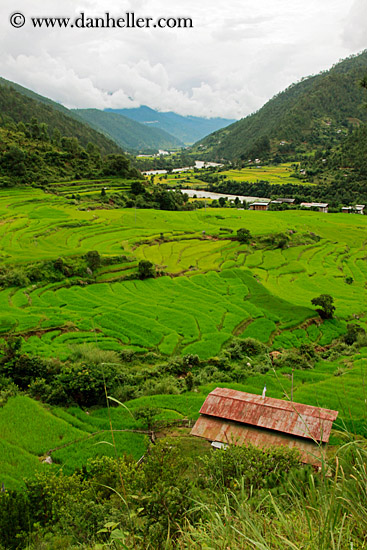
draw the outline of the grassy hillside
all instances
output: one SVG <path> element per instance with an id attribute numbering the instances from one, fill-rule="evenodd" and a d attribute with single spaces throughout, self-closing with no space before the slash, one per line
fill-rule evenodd
<path id="1" fill-rule="evenodd" d="M 102 154 L 121 153 L 121 149 L 111 140 L 92 128 L 71 111 L 56 103 L 14 83 L 0 79 L 0 107 L 1 117 L 4 122 L 9 117 L 17 124 L 21 122 L 25 124 L 31 122 L 32 118 L 37 118 L 40 123 L 46 124 L 50 133 L 57 131 L 63 136 L 77 138 L 82 146 L 86 147 L 90 141 L 99 148 Z"/>
<path id="2" fill-rule="evenodd" d="M 2 333 L 22 334 L 26 351 L 68 357 L 69 343 L 96 342 L 105 349 L 153 350 L 168 355 L 175 353 L 194 353 L 205 359 L 219 353 L 222 345 L 234 335 L 250 336 L 282 347 L 299 346 L 305 338 L 325 345 L 345 330 L 345 320 L 353 314 L 363 316 L 366 310 L 364 284 L 366 276 L 365 243 L 366 218 L 361 216 L 329 215 L 303 211 L 263 212 L 220 210 L 185 212 L 165 212 L 150 210 L 106 210 L 82 211 L 61 196 L 46 195 L 40 190 L 2 192 L 3 223 L 0 229 L 4 276 L 19 282 L 19 288 L 7 288 L 0 293 Z M 65 289 L 61 283 L 43 285 L 37 270 L 53 269 L 53 262 L 62 257 L 65 265 L 95 250 L 105 259 L 103 265 L 93 269 L 92 278 L 81 270 L 79 276 L 70 279 Z M 310 300 L 321 293 L 331 293 L 336 301 L 338 320 L 336 324 L 313 329 L 312 337 L 292 330 L 314 315 Z M 136 276 L 139 260 L 149 260 L 166 276 L 144 281 L 124 279 Z M 245 226 L 253 233 L 254 243 L 245 246 L 232 238 L 232 232 Z M 269 234 L 285 236 L 289 243 L 286 248 L 276 246 L 277 237 L 268 239 Z M 35 260 L 50 264 L 35 265 Z M 350 277 L 353 284 L 345 284 Z M 89 284 L 83 289 L 83 280 Z M 41 281 L 34 287 L 32 281 Z"/>
<path id="3" fill-rule="evenodd" d="M 45 184 L 51 181 L 86 177 L 90 178 L 111 175 L 130 177 L 139 177 L 138 171 L 131 169 L 129 160 L 117 145 L 98 132 L 57 108 L 50 102 L 42 102 L 24 95 L 7 85 L 0 86 L 0 186 L 9 186 L 21 183 L 32 184 Z"/>
<path id="4" fill-rule="evenodd" d="M 238 532 L 247 532 L 266 548 L 273 548 L 274 525 L 280 535 L 278 549 L 284 548 L 284 536 L 292 532 L 292 549 L 307 540 L 310 550 L 329 549 L 335 540 L 363 549 L 365 507 L 361 499 L 365 485 L 366 392 L 367 328 L 366 275 L 366 216 L 298 211 L 264 212 L 230 209 L 174 211 L 104 208 L 90 209 L 91 203 L 68 198 L 72 194 L 93 197 L 103 185 L 115 191 L 125 188 L 125 181 L 114 179 L 64 182 L 51 187 L 58 195 L 32 188 L 0 189 L 0 482 L 6 489 L 0 493 L 0 541 L 5 548 L 85 548 L 109 547 L 113 538 L 128 548 L 202 548 L 201 540 L 210 548 L 211 528 L 225 541 L 225 547 L 241 548 Z M 327 476 L 299 466 L 278 449 L 267 459 L 260 449 L 237 448 L 228 452 L 211 452 L 209 443 L 189 436 L 188 419 L 195 420 L 208 393 L 218 386 L 259 394 L 267 384 L 267 396 L 294 401 L 339 410 L 327 454 Z M 310 300 L 323 293 L 334 296 L 336 309 L 334 319 L 321 319 Z M 157 277 L 140 280 L 137 267 L 141 261 L 155 263 Z M 246 227 L 252 233 L 247 245 L 238 241 L 236 230 Z M 307 533 L 293 533 L 298 520 Z M 157 436 L 156 444 L 148 446 L 153 431 Z M 354 491 L 349 504 L 345 491 Z"/>
<path id="5" fill-rule="evenodd" d="M 359 55 L 351 57 L 339 63 L 328 71 L 304 79 L 278 94 L 255 113 L 224 129 L 218 131 L 196 144 L 195 150 L 210 159 L 217 160 L 222 158 L 238 162 L 245 162 L 256 157 L 262 159 L 277 155 L 284 158 L 309 150 L 334 146 L 342 140 L 354 125 L 367 120 L 367 114 L 362 105 L 364 99 L 363 92 L 358 86 L 358 81 L 367 73 L 367 51 Z"/>
<path id="6" fill-rule="evenodd" d="M 25 396 L 12 397 L 0 410 L 0 460 L 1 468 L 0 483 L 4 483 L 8 489 L 22 487 L 24 479 L 33 477 L 36 473 L 49 471 L 71 473 L 85 465 L 87 461 L 97 457 L 127 454 L 137 460 L 145 453 L 149 442 L 146 423 L 133 415 L 146 407 L 155 411 L 154 421 L 156 425 L 187 419 L 197 420 L 200 409 L 208 393 L 216 387 L 227 387 L 260 395 L 266 382 L 268 396 L 281 399 L 291 394 L 290 367 L 272 369 L 266 374 L 256 374 L 248 377 L 245 383 L 218 382 L 200 386 L 193 392 L 185 392 L 180 395 L 148 395 L 125 402 L 125 406 L 106 407 L 89 411 L 75 406 L 67 408 L 47 406 Z M 335 423 L 330 442 L 332 446 L 343 441 L 338 431 L 347 429 L 360 434 L 367 435 L 365 423 L 366 411 L 364 392 L 360 389 L 366 380 L 365 364 L 367 357 L 367 347 L 355 355 L 317 363 L 313 370 L 294 370 L 294 401 L 339 410 L 339 417 Z M 47 455 L 52 457 L 53 465 L 41 463 Z M 111 423 L 116 450 L 112 446 Z"/>
<path id="7" fill-rule="evenodd" d="M 149 150 L 158 151 L 159 149 L 168 150 L 176 149 L 183 146 L 183 142 L 163 130 L 145 125 L 139 123 L 118 113 L 102 111 L 95 109 L 78 109 L 73 111 L 90 125 L 104 134 L 117 143 L 122 149 L 132 152 L 143 152 Z"/>

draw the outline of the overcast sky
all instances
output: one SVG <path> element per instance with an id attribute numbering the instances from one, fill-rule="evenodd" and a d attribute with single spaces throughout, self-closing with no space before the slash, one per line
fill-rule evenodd
<path id="1" fill-rule="evenodd" d="M 213 116 L 240 118 L 259 108 L 272 96 L 303 77 L 327 69 L 340 59 L 367 48 L 367 0 L 76 0 L 0 0 L 0 76 L 21 84 L 68 107 L 89 108 L 113 108 L 136 107 L 143 104 L 162 111 L 172 110 L 184 115 Z M 126 12 L 135 12 L 136 16 L 151 17 L 192 17 L 194 29 L 33 29 L 29 18 L 37 16 L 60 16 L 73 18 L 83 11 L 86 16 L 103 16 L 107 10 L 111 16 L 123 17 Z M 27 18 L 24 27 L 17 29 L 9 24 L 9 15 L 20 11 Z"/>

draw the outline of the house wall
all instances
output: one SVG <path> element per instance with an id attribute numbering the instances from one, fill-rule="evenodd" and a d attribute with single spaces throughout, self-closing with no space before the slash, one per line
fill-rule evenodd
<path id="1" fill-rule="evenodd" d="M 244 445 L 250 443 L 259 447 L 284 446 L 291 448 L 296 448 L 300 451 L 302 462 L 316 466 L 320 466 L 326 450 L 326 445 L 317 443 L 312 440 L 281 433 L 270 430 L 236 422 L 229 421 L 204 415 L 201 415 L 192 430 L 191 435 L 204 438 L 210 441 L 219 441 L 226 444 Z"/>

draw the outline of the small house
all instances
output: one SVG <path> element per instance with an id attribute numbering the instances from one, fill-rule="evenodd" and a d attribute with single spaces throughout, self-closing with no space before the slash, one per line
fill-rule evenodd
<path id="1" fill-rule="evenodd" d="M 318 209 L 319 212 L 328 213 L 328 203 L 318 203 L 314 202 L 310 203 L 303 202 L 299 205 L 304 208 L 314 208 Z"/>
<path id="2" fill-rule="evenodd" d="M 222 388 L 216 388 L 207 397 L 200 411 L 200 416 L 191 431 L 191 435 L 210 440 L 215 447 L 221 447 L 220 443 L 225 445 L 232 444 L 241 445 L 250 443 L 258 447 L 283 446 L 299 449 L 302 462 L 319 466 L 328 441 L 333 422 L 338 417 L 338 412 L 308 405 Z"/>
<path id="3" fill-rule="evenodd" d="M 365 205 L 356 205 L 354 206 L 342 207 L 342 212 L 345 213 L 349 213 L 364 214 L 364 211 Z"/>
<path id="4" fill-rule="evenodd" d="M 295 199 L 293 198 L 280 198 L 276 199 L 277 202 L 289 204 L 293 204 L 295 203 Z"/>
<path id="5" fill-rule="evenodd" d="M 268 202 L 254 202 L 249 205 L 249 209 L 252 210 L 259 210 L 264 211 L 268 210 L 269 204 Z"/>

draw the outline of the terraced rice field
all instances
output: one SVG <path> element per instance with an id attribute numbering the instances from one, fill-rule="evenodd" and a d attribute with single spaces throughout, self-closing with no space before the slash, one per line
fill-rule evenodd
<path id="1" fill-rule="evenodd" d="M 226 175 L 228 179 L 236 181 L 246 181 L 252 183 L 254 183 L 260 180 L 267 181 L 271 184 L 276 184 L 280 185 L 285 184 L 297 184 L 301 183 L 305 185 L 313 185 L 308 182 L 303 180 L 301 181 L 290 176 L 295 171 L 292 167 L 292 163 L 284 163 L 277 166 L 254 166 L 243 168 L 239 170 L 230 170 L 221 172 L 221 175 Z"/>
<path id="2" fill-rule="evenodd" d="M 114 456 L 116 451 L 119 455 L 126 453 L 137 460 L 144 454 L 148 444 L 148 437 L 143 433 L 144 427 L 140 421 L 133 418 L 134 409 L 146 406 L 161 409 L 157 419 L 163 422 L 187 418 L 195 420 L 208 393 L 218 386 L 260 394 L 266 382 L 268 396 L 289 399 L 291 388 L 291 376 L 289 367 L 275 371 L 270 371 L 265 375 L 255 375 L 248 378 L 245 384 L 212 384 L 197 388 L 196 392 L 189 392 L 178 395 L 154 395 L 139 398 L 125 403 L 126 408 L 117 407 L 87 411 L 74 407 L 64 409 L 57 407 L 47 407 L 25 396 L 12 397 L 0 411 L 0 447 L 1 481 L 8 488 L 22 488 L 24 478 L 32 477 L 36 472 L 51 469 L 70 473 L 86 464 L 88 459 L 103 455 Z M 312 371 L 294 370 L 294 401 L 339 410 L 339 416 L 334 426 L 335 430 L 346 428 L 353 432 L 367 436 L 366 420 L 367 414 L 365 399 L 367 348 L 354 357 L 349 357 L 347 368 L 343 359 L 333 362 L 319 362 Z M 337 432 L 332 432 L 330 445 L 343 443 Z M 42 459 L 51 451 L 53 465 L 43 464 Z M 111 446 L 110 417 L 117 451 Z M 341 366 L 345 368 L 342 376 L 334 376 Z"/>
<path id="3" fill-rule="evenodd" d="M 62 196 L 70 198 L 74 195 L 86 196 L 89 198 L 100 196 L 103 188 L 108 194 L 122 192 L 130 190 L 131 185 L 131 181 L 118 178 L 106 178 L 99 180 L 79 180 L 64 182 L 51 183 L 48 187 L 52 189 L 52 191 Z"/>
<path id="4" fill-rule="evenodd" d="M 103 283 L 85 287 L 55 288 L 51 286 L 30 291 L 26 303 L 22 302 L 24 290 L 8 290 L 1 293 L 1 309 L 4 322 L 11 317 L 18 322 L 12 329 L 18 334 L 23 334 L 26 339 L 24 350 L 49 356 L 56 355 L 66 358 L 69 352 L 68 345 L 86 342 L 94 342 L 104 349 L 119 349 L 123 346 L 136 350 L 155 350 L 168 355 L 175 353 L 198 353 L 203 359 L 218 354 L 222 346 L 245 320 L 261 319 L 268 320 L 268 337 L 274 331 L 297 325 L 313 315 L 313 310 L 300 306 L 291 308 L 289 303 L 273 296 L 245 270 L 233 269 L 189 277 L 162 277 L 156 280 Z M 29 335 L 30 330 L 37 334 Z"/>
<path id="5" fill-rule="evenodd" d="M 219 177 L 226 176 L 227 179 L 242 182 L 256 183 L 258 181 L 266 181 L 274 185 L 293 184 L 314 185 L 304 180 L 303 181 L 290 176 L 295 171 L 292 167 L 292 163 L 284 163 L 277 166 L 260 166 L 254 165 L 250 167 L 246 167 L 241 169 L 232 169 L 219 172 Z M 168 174 L 163 179 L 161 174 L 154 177 L 154 183 L 166 183 L 172 186 L 180 184 L 194 188 L 207 187 L 208 183 L 200 179 L 200 172 L 189 171 L 178 174 Z"/>
<path id="6" fill-rule="evenodd" d="M 276 349 L 294 348 L 308 342 L 325 345 L 345 332 L 346 324 L 356 316 L 366 328 L 367 296 L 367 218 L 363 216 L 306 212 L 256 212 L 225 209 L 190 212 L 171 212 L 140 210 L 80 210 L 65 197 L 71 190 L 67 186 L 56 196 L 33 189 L 13 189 L 0 191 L 0 263 L 18 269 L 35 261 L 77 257 L 95 249 L 104 257 L 124 255 L 127 260 L 99 268 L 95 274 L 95 283 L 81 286 L 77 282 L 29 285 L 25 288 L 16 287 L 0 289 L 0 334 L 22 335 L 24 351 L 47 356 L 69 357 L 71 344 L 91 342 L 103 349 L 153 350 L 164 355 L 196 353 L 202 358 L 214 357 L 232 337 L 254 337 Z M 113 453 L 108 415 L 104 408 L 87 413 L 79 409 L 47 408 L 23 395 L 9 400 L 0 410 L 0 445 L 1 481 L 9 488 L 21 487 L 22 479 L 46 468 L 73 470 L 82 466 L 89 457 Z M 340 423 L 357 433 L 366 435 L 366 371 L 367 349 L 362 349 L 360 354 L 333 362 L 320 362 L 312 371 L 294 371 L 294 400 L 340 410 Z M 142 397 L 127 404 L 130 409 L 146 405 L 160 408 L 162 419 L 196 418 L 201 405 L 212 386 L 205 386 L 184 394 Z M 142 427 L 122 407 L 110 409 L 118 454 L 125 452 L 138 459 L 146 449 L 146 435 L 129 431 Z M 224 385 L 260 394 L 266 381 L 269 396 L 282 398 L 290 395 L 291 373 L 289 367 L 249 377 L 244 385 Z M 240 227 L 247 227 L 254 237 L 292 230 L 294 236 L 308 235 L 307 243 L 281 250 L 241 244 L 232 237 Z M 309 300 L 322 293 L 331 294 L 335 300 L 337 318 L 320 324 L 313 322 L 315 313 Z M 125 276 L 136 272 L 137 264 L 142 259 L 151 260 L 166 276 L 145 280 L 124 280 Z M 44 465 L 38 459 L 52 449 L 54 465 Z M 79 189 L 83 193 L 89 185 L 82 183 Z M 352 284 L 346 284 L 346 277 L 353 278 Z M 310 240 L 310 232 L 319 237 Z"/>
<path id="7" fill-rule="evenodd" d="M 46 194 L 39 189 L 1 191 L 0 257 L 3 264 L 18 266 L 37 260 L 53 260 L 59 257 L 79 256 L 96 249 L 103 257 L 125 255 L 128 262 L 102 267 L 96 273 L 96 284 L 66 288 L 61 283 L 0 290 L 0 330 L 3 335 L 10 332 L 24 336 L 24 350 L 66 358 L 71 343 L 94 342 L 104 349 L 154 350 L 169 355 L 176 353 L 197 353 L 203 358 L 215 355 L 233 335 L 252 336 L 279 347 L 297 346 L 305 340 L 326 343 L 345 330 L 345 319 L 353 314 L 363 318 L 367 310 L 366 216 L 304 212 L 257 212 L 226 209 L 189 212 L 168 212 L 132 209 L 83 211 L 62 197 Z M 291 230 L 296 234 L 317 234 L 321 240 L 280 250 L 260 249 L 231 239 L 239 227 L 248 227 L 254 236 Z M 314 315 L 310 300 L 322 293 L 331 294 L 335 300 L 338 318 L 335 327 L 309 329 L 311 334 L 298 326 Z M 122 280 L 125 276 L 135 272 L 140 259 L 150 260 L 168 275 L 152 280 Z M 345 284 L 346 277 L 352 277 L 353 284 Z"/>

